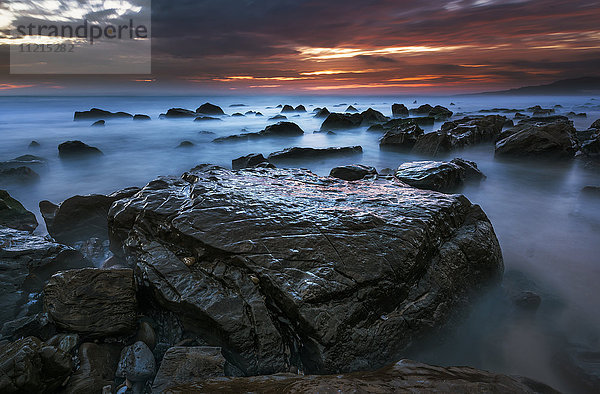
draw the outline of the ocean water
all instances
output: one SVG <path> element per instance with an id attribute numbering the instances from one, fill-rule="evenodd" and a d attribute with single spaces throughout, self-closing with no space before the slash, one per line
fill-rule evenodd
<path id="1" fill-rule="evenodd" d="M 429 159 L 409 154 L 379 150 L 379 133 L 368 132 L 363 128 L 330 134 L 316 133 L 323 119 L 314 119 L 312 109 L 325 106 L 332 112 L 343 112 L 349 104 L 362 111 L 370 107 L 390 116 L 392 103 L 405 103 L 410 109 L 426 103 L 444 105 L 456 113 L 455 118 L 479 113 L 482 109 L 503 108 L 523 109 L 538 104 L 545 108 L 561 105 L 556 113 L 587 112 L 587 118 L 573 118 L 576 128 L 583 131 L 600 116 L 600 97 L 508 97 L 504 96 L 410 97 L 350 97 L 336 96 L 266 97 L 223 96 L 219 97 L 0 97 L 0 162 L 28 153 L 44 157 L 49 163 L 33 169 L 42 177 L 37 183 L 0 185 L 37 215 L 40 222 L 38 204 L 42 199 L 58 203 L 75 194 L 108 193 L 129 186 L 142 186 L 159 175 L 179 175 L 199 163 L 211 163 L 230 167 L 232 159 L 254 152 L 267 154 L 291 146 L 314 147 L 361 145 L 364 151 L 362 155 L 321 160 L 308 159 L 296 164 L 325 176 L 334 166 L 357 163 L 372 165 L 379 169 L 394 168 L 407 161 Z M 415 352 L 414 357 L 431 363 L 466 365 L 539 379 L 567 391 L 573 390 L 569 383 L 555 373 L 552 362 L 558 337 L 596 349 L 600 348 L 600 289 L 600 200 L 586 199 L 579 193 L 585 185 L 600 186 L 600 175 L 597 170 L 587 169 L 577 161 L 545 163 L 494 160 L 493 145 L 488 144 L 457 152 L 451 156 L 475 161 L 488 178 L 479 185 L 467 186 L 462 192 L 473 202 L 481 205 L 493 224 L 501 244 L 507 273 L 530 279 L 544 300 L 537 315 L 524 317 L 514 313 L 497 292 L 483 295 L 456 334 Z M 304 105 L 308 112 L 303 114 L 285 114 L 305 131 L 305 136 L 240 142 L 212 143 L 213 138 L 249 131 L 259 131 L 272 122 L 267 119 L 279 113 L 278 104 Z M 194 109 L 205 102 L 217 103 L 229 116 L 235 112 L 260 111 L 266 116 L 224 117 L 222 121 L 194 122 L 190 119 L 160 120 L 158 116 L 173 107 Z M 152 121 L 108 120 L 105 128 L 90 127 L 92 121 L 73 122 L 73 112 L 93 108 L 151 115 Z M 104 156 L 82 161 L 61 161 L 58 157 L 57 145 L 68 140 L 79 140 L 103 150 Z M 176 148 L 184 140 L 194 142 L 194 147 Z M 42 144 L 38 149 L 27 148 L 32 139 Z M 424 129 L 428 132 L 439 129 L 441 122 Z M 37 232 L 45 233 L 42 224 Z"/>

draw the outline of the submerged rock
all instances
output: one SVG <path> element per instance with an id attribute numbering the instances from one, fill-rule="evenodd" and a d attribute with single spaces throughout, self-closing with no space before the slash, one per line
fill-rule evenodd
<path id="1" fill-rule="evenodd" d="M 362 146 L 352 146 L 350 147 L 340 147 L 318 148 L 311 148 L 297 147 L 287 148 L 283 150 L 272 153 L 268 156 L 268 160 L 281 160 L 294 159 L 315 158 L 332 157 L 344 155 L 358 154 L 362 154 Z"/>
<path id="2" fill-rule="evenodd" d="M 462 159 L 455 159 L 449 162 L 429 161 L 421 161 L 405 163 L 400 166 L 395 173 L 395 177 L 411 186 L 423 189 L 432 190 L 446 193 L 455 191 L 467 181 L 479 181 L 486 177 L 477 169 L 477 165 L 473 162 L 466 161 Z"/>
<path id="3" fill-rule="evenodd" d="M 10 196 L 8 192 L 4 190 L 0 190 L 0 226 L 4 226 L 15 229 L 32 232 L 37 228 L 38 224 L 36 217 L 33 213 L 25 209 L 23 205 L 18 201 Z"/>
<path id="4" fill-rule="evenodd" d="M 99 120 L 95 122 L 90 126 L 93 127 L 104 127 L 106 123 L 105 120 Z"/>
<path id="5" fill-rule="evenodd" d="M 333 168 L 330 173 L 330 177 L 332 177 L 349 181 L 354 181 L 377 175 L 377 171 L 374 167 L 363 165 L 347 165 Z"/>
<path id="6" fill-rule="evenodd" d="M 92 109 L 88 111 L 76 112 L 74 114 L 74 121 L 81 120 L 89 120 L 112 119 L 129 119 L 133 117 L 131 114 L 123 112 L 118 112 L 114 113 L 100 109 L 96 108 L 92 108 Z"/>
<path id="7" fill-rule="evenodd" d="M 571 121 L 565 121 L 560 120 L 550 123 L 543 123 L 527 121 L 518 125 L 510 135 L 496 142 L 495 157 L 522 157 L 545 158 L 572 158 L 577 151 L 577 144 L 575 136 L 576 132 Z"/>
<path id="8" fill-rule="evenodd" d="M 195 334 L 212 346 L 220 346 L 227 361 L 244 374 L 265 374 L 290 370 L 290 365 L 308 373 L 324 373 L 374 368 L 396 360 L 405 347 L 433 328 L 442 326 L 458 308 L 468 305 L 474 290 L 500 279 L 503 267 L 500 249 L 492 227 L 482 210 L 462 196 L 448 195 L 405 187 L 389 181 L 365 181 L 351 182 L 319 177 L 305 170 L 248 170 L 236 172 L 204 164 L 180 178 L 164 177 L 151 182 L 135 196 L 117 201 L 110 209 L 109 219 L 113 253 L 133 264 L 144 293 L 163 308 L 176 314 L 188 332 Z"/>
<path id="9" fill-rule="evenodd" d="M 516 393 L 533 394 L 558 394 L 559 392 L 544 384 L 527 378 L 502 375 L 467 367 L 439 367 L 408 360 L 402 360 L 394 364 L 375 371 L 360 372 L 332 375 L 300 376 L 292 373 L 266 376 L 214 378 L 198 378 L 188 383 L 164 385 L 160 387 L 176 392 L 257 392 L 270 394 L 281 393 L 430 393 L 487 393 L 510 394 Z"/>
<path id="10" fill-rule="evenodd" d="M 176 147 L 179 148 L 189 148 L 194 146 L 196 145 L 192 142 L 188 140 L 187 140 L 180 142 L 180 144 Z"/>
<path id="11" fill-rule="evenodd" d="M 106 337 L 131 334 L 135 331 L 137 318 L 136 292 L 133 273 L 131 269 L 114 269 L 108 270 L 88 268 L 61 272 L 52 276 L 44 289 L 44 309 L 50 316 L 56 326 L 68 332 L 73 332 L 83 334 L 92 338 L 102 338 Z"/>
<path id="12" fill-rule="evenodd" d="M 90 146 L 82 142 L 77 140 L 73 140 L 62 143 L 58 146 L 59 156 L 62 159 L 81 158 L 86 157 L 99 156 L 103 155 L 102 151 L 95 147 Z"/>
<path id="13" fill-rule="evenodd" d="M 205 116 L 197 116 L 199 117 L 195 117 L 194 122 L 198 122 L 215 121 L 221 121 L 221 119 L 213 117 Z"/>
<path id="14" fill-rule="evenodd" d="M 225 114 L 223 110 L 218 106 L 207 102 L 196 109 L 196 113 L 208 115 L 223 115 Z"/>

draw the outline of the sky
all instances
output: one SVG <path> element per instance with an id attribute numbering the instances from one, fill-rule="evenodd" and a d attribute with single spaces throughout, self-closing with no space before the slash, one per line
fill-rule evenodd
<path id="1" fill-rule="evenodd" d="M 44 75 L 9 75 L 10 22 L 14 20 L 4 1 L 0 7 L 0 26 L 5 30 L 0 36 L 0 94 L 25 94 L 43 92 L 61 94 L 77 91 L 105 93 L 148 93 L 152 92 L 282 94 L 288 93 L 309 94 L 385 93 L 394 94 L 477 92 L 543 84 L 563 79 L 600 75 L 600 1 L 474 0 L 439 1 L 427 0 L 326 0 L 152 0 L 151 29 L 152 72 L 148 74 Z M 107 5 L 124 4 L 117 0 L 111 0 Z M 37 4 L 58 2 L 36 0 Z"/>

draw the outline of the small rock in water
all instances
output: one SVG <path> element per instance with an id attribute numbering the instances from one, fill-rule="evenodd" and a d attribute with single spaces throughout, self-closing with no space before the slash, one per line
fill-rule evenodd
<path id="1" fill-rule="evenodd" d="M 28 147 L 31 148 L 37 148 L 41 146 L 40 143 L 34 140 L 32 141 L 31 141 Z"/>
<path id="2" fill-rule="evenodd" d="M 276 115 L 272 117 L 267 120 L 286 120 L 287 118 L 286 116 L 282 115 Z"/>
<path id="3" fill-rule="evenodd" d="M 187 141 L 182 141 L 178 146 L 177 148 L 186 148 L 193 147 L 195 144 L 193 142 L 189 141 L 185 140 Z"/>
<path id="4" fill-rule="evenodd" d="M 205 103 L 196 109 L 196 112 L 201 114 L 210 115 L 223 115 L 225 114 L 223 110 L 218 106 L 210 103 Z"/>
<path id="5" fill-rule="evenodd" d="M 95 122 L 90 126 L 93 127 L 104 127 L 106 122 L 104 121 L 106 120 L 99 120 Z"/>
<path id="6" fill-rule="evenodd" d="M 84 157 L 99 156 L 104 155 L 98 148 L 90 146 L 82 142 L 77 140 L 73 140 L 62 143 L 58 146 L 59 156 L 62 159 L 80 158 Z"/>
<path id="7" fill-rule="evenodd" d="M 144 121 L 151 120 L 150 116 L 142 114 L 135 114 L 133 118 L 134 121 Z"/>

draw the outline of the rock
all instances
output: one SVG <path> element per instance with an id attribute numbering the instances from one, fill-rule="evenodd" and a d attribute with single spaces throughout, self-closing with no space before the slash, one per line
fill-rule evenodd
<path id="1" fill-rule="evenodd" d="M 259 132 L 242 133 L 225 137 L 220 137 L 213 140 L 213 142 L 221 142 L 245 140 L 263 137 L 287 137 L 300 136 L 304 134 L 304 131 L 296 124 L 292 122 L 280 122 L 268 126 L 263 130 Z"/>
<path id="2" fill-rule="evenodd" d="M 514 117 L 516 119 L 525 119 L 529 118 L 529 116 L 522 114 L 518 112 L 517 112 Z"/>
<path id="3" fill-rule="evenodd" d="M 576 113 L 572 111 L 567 114 L 568 117 L 572 117 L 587 118 L 587 114 L 585 113 Z"/>
<path id="4" fill-rule="evenodd" d="M 37 148 L 41 146 L 40 143 L 34 140 L 33 141 L 32 140 L 28 146 L 30 148 Z"/>
<path id="5" fill-rule="evenodd" d="M 25 209 L 21 203 L 10 196 L 8 192 L 4 190 L 0 190 L 0 226 L 3 226 L 24 231 L 32 232 L 37 228 L 38 224 L 36 217 L 33 213 Z"/>
<path id="6" fill-rule="evenodd" d="M 139 341 L 134 344 L 126 347 L 122 350 L 116 373 L 116 376 L 125 378 L 132 382 L 144 382 L 154 377 L 156 371 L 155 360 L 152 352 L 144 342 Z"/>
<path id="7" fill-rule="evenodd" d="M 590 128 L 593 129 L 600 129 L 600 119 L 597 120 L 591 124 Z"/>
<path id="8" fill-rule="evenodd" d="M 46 344 L 56 347 L 64 352 L 69 353 L 76 348 L 79 343 L 79 335 L 75 334 L 58 334 L 53 336 L 53 337 L 46 341 Z"/>
<path id="9" fill-rule="evenodd" d="M 362 115 L 358 114 L 352 114 L 330 113 L 322 124 L 320 130 L 334 130 L 349 129 L 356 128 L 361 126 L 363 120 Z"/>
<path id="10" fill-rule="evenodd" d="M 146 321 L 141 321 L 136 337 L 136 341 L 140 341 L 145 343 L 149 347 L 150 351 L 154 349 L 157 343 L 156 333 L 152 326 Z"/>
<path id="11" fill-rule="evenodd" d="M 375 123 L 387 122 L 389 119 L 380 112 L 375 110 L 371 108 L 370 108 L 360 114 L 362 118 L 362 122 L 361 125 L 369 125 Z"/>
<path id="12" fill-rule="evenodd" d="M 35 336 L 43 340 L 51 338 L 56 332 L 55 326 L 51 323 L 47 314 L 43 313 L 37 313 L 18 318 L 14 320 L 5 322 L 2 326 L 0 333 L 3 340 L 15 340 L 29 336 Z"/>
<path id="13" fill-rule="evenodd" d="M 298 105 L 295 109 L 296 112 L 302 112 L 300 113 L 307 112 L 305 107 L 302 105 Z"/>
<path id="14" fill-rule="evenodd" d="M 221 121 L 221 119 L 207 116 L 199 116 L 194 119 L 194 122 L 198 122 L 215 121 Z"/>
<path id="15" fill-rule="evenodd" d="M 100 156 L 104 154 L 97 148 L 90 146 L 80 141 L 75 140 L 73 141 L 69 141 L 62 143 L 58 146 L 59 156 L 62 159 L 81 158 L 85 157 Z"/>
<path id="16" fill-rule="evenodd" d="M 136 121 L 146 121 L 151 120 L 151 117 L 147 115 L 143 114 L 136 114 L 133 116 L 133 120 Z"/>
<path id="17" fill-rule="evenodd" d="M 78 350 L 79 367 L 71 376 L 65 389 L 65 393 L 74 394 L 80 394 L 97 393 L 102 392 L 103 387 L 113 383 L 120 355 L 120 346 L 113 344 L 99 344 L 88 342 L 81 344 Z"/>
<path id="18" fill-rule="evenodd" d="M 196 109 L 196 112 L 200 114 L 211 115 L 223 115 L 225 114 L 223 110 L 218 106 L 207 102 Z"/>
<path id="19" fill-rule="evenodd" d="M 315 114 L 314 118 L 326 118 L 330 115 L 330 111 L 326 108 L 322 108 Z"/>
<path id="20" fill-rule="evenodd" d="M 506 121 L 506 117 L 497 115 L 487 115 L 489 116 L 468 117 L 458 120 L 444 123 L 439 131 L 432 133 L 425 134 L 418 138 L 413 149 L 413 153 L 434 156 L 439 156 L 458 149 L 481 143 L 494 141 L 500 134 Z"/>
<path id="21" fill-rule="evenodd" d="M 368 127 L 367 131 L 374 132 L 382 132 L 385 130 L 383 125 L 381 124 L 375 124 Z"/>
<path id="22" fill-rule="evenodd" d="M 408 117 L 409 115 L 409 111 L 407 107 L 403 104 L 393 104 L 392 107 L 392 113 L 394 117 Z"/>
<path id="23" fill-rule="evenodd" d="M 438 105 L 437 105 L 433 108 L 432 108 L 428 114 L 428 116 L 433 117 L 437 120 L 444 120 L 450 118 L 454 113 L 445 107 Z"/>
<path id="24" fill-rule="evenodd" d="M 237 112 L 239 113 L 235 113 L 230 116 L 234 117 L 245 117 L 245 115 L 244 114 Z"/>
<path id="25" fill-rule="evenodd" d="M 375 371 L 359 372 L 347 374 L 303 376 L 291 373 L 274 375 L 250 377 L 198 378 L 190 382 L 162 386 L 166 392 L 239 392 L 292 393 L 461 393 L 487 393 L 510 394 L 514 393 L 535 394 L 558 394 L 559 392 L 544 384 L 527 378 L 502 375 L 467 367 L 439 367 L 408 360 L 402 360 L 394 364 Z"/>
<path id="26" fill-rule="evenodd" d="M 554 367 L 558 369 L 560 373 L 570 381 L 580 393 L 597 393 L 600 386 L 600 351 L 588 347 L 580 344 L 568 344 L 553 356 L 551 362 Z"/>
<path id="27" fill-rule="evenodd" d="M 187 140 L 186 141 L 182 141 L 177 147 L 178 148 L 189 148 L 194 146 L 196 145 L 192 142 Z"/>
<path id="28" fill-rule="evenodd" d="M 403 150 L 409 150 L 413 148 L 419 137 L 424 134 L 423 130 L 418 125 L 411 121 L 397 126 L 388 130 L 379 141 L 381 147 L 398 149 Z"/>
<path id="29" fill-rule="evenodd" d="M 101 110 L 103 109 L 92 108 L 90 111 L 75 112 L 74 117 L 74 121 L 83 120 L 89 120 L 112 119 L 123 119 L 132 118 L 131 114 L 123 112 L 119 112 L 113 113 L 109 111 Z"/>
<path id="30" fill-rule="evenodd" d="M 86 267 L 90 265 L 79 252 L 69 247 L 51 242 L 43 237 L 4 227 L 0 227 L 0 326 L 7 322 L 26 316 L 32 316 L 42 311 L 40 299 L 43 286 L 52 274 L 61 270 Z M 29 321 L 13 325 L 14 331 L 26 324 L 36 323 Z M 3 336 L 7 336 L 7 331 L 3 330 Z"/>
<path id="31" fill-rule="evenodd" d="M 512 301 L 515 305 L 522 309 L 530 311 L 534 311 L 538 309 L 541 303 L 541 297 L 537 293 L 530 291 L 523 291 L 513 296 Z"/>
<path id="32" fill-rule="evenodd" d="M 272 117 L 267 120 L 287 120 L 287 117 L 283 115 L 276 115 Z"/>
<path id="33" fill-rule="evenodd" d="M 226 360 L 221 354 L 221 348 L 217 347 L 171 347 L 166 353 L 162 361 L 153 383 L 152 391 L 159 393 L 166 392 L 169 387 L 193 383 L 199 380 L 215 377 L 225 377 L 224 370 Z"/>
<path id="34" fill-rule="evenodd" d="M 412 113 L 420 115 L 425 115 L 429 116 L 429 114 L 433 109 L 433 107 L 432 106 L 428 104 L 425 104 L 418 107 L 419 108 L 412 109 L 411 108 L 410 113 Z"/>
<path id="35" fill-rule="evenodd" d="M 260 117 L 265 116 L 260 112 L 256 112 L 255 115 L 256 117 Z"/>
<path id="36" fill-rule="evenodd" d="M 172 108 L 167 111 L 167 112 L 164 117 L 167 118 L 196 118 L 199 114 L 193 111 L 181 108 Z"/>
<path id="37" fill-rule="evenodd" d="M 281 113 L 291 113 L 295 112 L 295 108 L 289 105 L 284 105 L 281 111 Z"/>
<path id="38" fill-rule="evenodd" d="M 582 195 L 589 197 L 600 197 L 600 186 L 584 186 L 581 191 Z"/>
<path id="39" fill-rule="evenodd" d="M 400 166 L 395 173 L 395 177 L 409 185 L 417 188 L 437 191 L 446 193 L 455 191 L 468 180 L 480 180 L 485 177 L 477 168 L 475 163 L 466 161 L 461 159 L 455 159 L 449 162 L 427 161 L 422 161 L 405 163 Z"/>
<path id="40" fill-rule="evenodd" d="M 316 158 L 331 157 L 355 154 L 362 154 L 362 147 L 358 146 L 353 146 L 349 147 L 340 147 L 318 148 L 306 148 L 298 147 L 288 148 L 277 152 L 271 153 L 268 157 L 269 160 L 284 160 L 295 159 Z"/>
<path id="41" fill-rule="evenodd" d="M 137 310 L 135 286 L 132 269 L 115 269 L 107 270 L 87 268 L 61 272 L 52 276 L 44 289 L 44 308 L 58 328 L 71 332 L 79 333 L 93 338 L 101 338 L 105 337 L 131 334 L 135 331 Z"/>
<path id="42" fill-rule="evenodd" d="M 35 393 L 56 392 L 64 381 L 71 373 L 72 364 L 70 355 L 54 347 L 46 345 L 37 338 L 33 337 L 27 337 L 17 341 L 0 345 L 0 393 Z"/>
<path id="43" fill-rule="evenodd" d="M 577 150 L 577 144 L 575 138 L 576 131 L 570 121 L 558 121 L 551 123 L 522 123 L 515 133 L 497 142 L 495 152 L 496 157 L 525 157 L 562 159 L 567 158 L 572 158 L 575 154 Z"/>
<path id="44" fill-rule="evenodd" d="M 351 105 L 349 106 L 348 106 L 345 112 L 350 113 L 356 113 L 360 112 L 353 106 Z"/>
<path id="45" fill-rule="evenodd" d="M 329 176 L 332 177 L 349 181 L 354 181 L 377 175 L 377 171 L 374 167 L 362 165 L 348 165 L 344 166 L 336 167 L 332 169 Z"/>
<path id="46" fill-rule="evenodd" d="M 17 157 L 7 161 L 0 162 L 0 170 L 4 170 L 9 169 L 23 167 L 35 167 L 35 168 L 47 165 L 47 161 L 45 158 L 33 155 L 24 155 Z"/>
<path id="47" fill-rule="evenodd" d="M 35 171 L 28 167 L 22 166 L 23 167 L 10 168 L 8 169 L 0 170 L 0 180 L 7 183 L 25 183 L 38 181 L 40 177 Z"/>
<path id="48" fill-rule="evenodd" d="M 246 168 L 251 168 L 263 163 L 269 163 L 267 159 L 265 159 L 263 155 L 258 153 L 254 153 L 232 160 L 232 169 L 236 170 Z"/>
<path id="49" fill-rule="evenodd" d="M 104 121 L 106 120 L 99 120 L 95 122 L 90 126 L 93 127 L 104 127 L 106 122 Z"/>
<path id="50" fill-rule="evenodd" d="M 61 243 L 72 245 L 78 242 L 87 241 L 91 238 L 97 238 L 101 240 L 108 240 L 107 219 L 107 214 L 110 207 L 116 200 L 131 196 L 141 189 L 133 187 L 115 192 L 109 195 L 99 195 L 75 196 L 63 201 L 60 205 L 56 205 L 48 201 L 42 201 L 39 205 L 41 214 L 44 219 L 49 234 L 56 240 Z"/>
<path id="51" fill-rule="evenodd" d="M 582 143 L 580 147 L 583 154 L 587 156 L 592 157 L 600 156 L 600 133 L 599 133 L 592 136 L 587 140 Z"/>
<path id="52" fill-rule="evenodd" d="M 387 180 L 375 180 L 351 182 L 319 177 L 306 170 L 277 169 L 233 171 L 204 164 L 188 172 L 182 178 L 164 177 L 149 183 L 141 192 L 130 198 L 116 201 L 109 214 L 112 249 L 118 257 L 135 262 L 141 290 L 154 302 L 175 314 L 189 332 L 205 339 L 207 345 L 223 347 L 223 356 L 244 375 L 265 374 L 289 370 L 290 364 L 307 373 L 325 373 L 375 368 L 395 360 L 408 345 L 433 328 L 441 326 L 462 307 L 468 306 L 475 291 L 500 279 L 503 267 L 500 249 L 492 227 L 482 210 L 461 195 L 448 195 L 406 187 Z"/>

